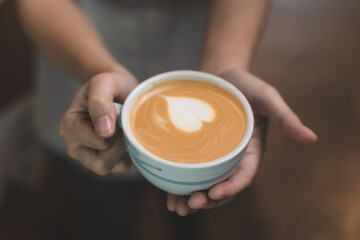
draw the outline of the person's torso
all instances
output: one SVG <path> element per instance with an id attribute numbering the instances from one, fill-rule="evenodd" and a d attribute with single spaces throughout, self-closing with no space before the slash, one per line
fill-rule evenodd
<path id="1" fill-rule="evenodd" d="M 199 61 L 208 1 L 204 0 L 193 1 L 187 0 L 180 1 L 169 0 L 78 0 L 77 3 L 90 19 L 110 52 L 119 62 L 125 66 L 141 81 L 155 74 L 171 70 L 186 69 L 196 69 Z M 49 147 L 65 154 L 65 143 L 58 133 L 59 122 L 74 95 L 82 85 L 39 54 L 36 63 L 36 76 L 38 80 L 37 90 L 38 96 L 36 116 L 36 120 L 40 136 Z"/>

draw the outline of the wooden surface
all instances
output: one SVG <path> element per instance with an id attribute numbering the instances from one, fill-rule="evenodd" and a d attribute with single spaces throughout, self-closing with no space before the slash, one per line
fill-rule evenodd
<path id="1" fill-rule="evenodd" d="M 235 200 L 220 208 L 209 211 L 203 211 L 190 217 L 180 218 L 166 212 L 163 193 L 146 184 L 141 194 L 140 203 L 135 225 L 137 239 L 216 239 L 323 240 L 360 240 L 360 93 L 360 1 L 354 0 L 343 1 L 337 0 L 275 0 L 266 30 L 255 60 L 253 72 L 278 88 L 283 96 L 304 122 L 318 134 L 320 140 L 314 145 L 302 145 L 288 138 L 271 124 L 268 136 L 267 148 L 258 173 L 251 187 L 239 194 Z M 70 187 L 49 158 L 49 166 L 42 185 L 36 190 L 30 190 L 12 182 L 8 183 L 5 197 L 0 212 L 0 239 L 76 239 L 78 225 L 73 216 L 76 206 Z M 5 84 L 6 88 L 1 88 L 1 107 L 27 87 L 29 83 L 16 81 L 22 88 L 16 88 L 14 84 Z M 24 48 L 23 53 L 27 52 L 26 43 L 17 43 L 13 46 L 12 51 Z M 0 83 L 8 83 L 14 76 L 6 72 Z M 139 206 L 124 207 L 118 209 L 121 215 L 134 209 Z M 27 66 L 25 59 L 15 59 L 19 66 Z M 1 32 L 7 27 L 9 23 L 0 22 Z M 0 55 L 1 68 L 5 60 L 5 55 Z M 5 42 L 1 33 L 0 43 Z M 6 2 L 0 10 L 8 7 Z"/>

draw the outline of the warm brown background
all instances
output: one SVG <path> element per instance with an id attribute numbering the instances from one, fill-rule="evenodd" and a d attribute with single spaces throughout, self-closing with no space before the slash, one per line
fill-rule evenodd
<path id="1" fill-rule="evenodd" d="M 266 153 L 254 182 L 250 188 L 239 194 L 235 200 L 223 207 L 210 211 L 204 211 L 192 217 L 180 218 L 170 215 L 170 218 L 178 224 L 178 239 L 193 239 L 197 228 L 198 239 L 246 239 L 301 240 L 306 239 L 323 240 L 360 240 L 360 65 L 360 0 L 341 0 L 275 0 L 265 34 L 255 60 L 253 71 L 259 76 L 276 86 L 305 123 L 315 130 L 319 137 L 319 141 L 311 146 L 298 144 L 285 136 L 271 124 L 269 133 Z M 76 226 L 70 227 L 63 222 L 71 220 L 71 198 L 52 165 L 48 164 L 46 177 L 38 190 L 30 190 L 8 180 L 0 211 L 0 239 L 71 239 L 72 232 L 76 232 Z M 29 45 L 19 30 L 12 1 L 8 1 L 0 7 L 0 107 L 5 107 L 31 89 L 31 62 Z M 137 223 L 138 239 L 169 239 L 169 222 L 162 217 L 168 216 L 165 211 L 163 194 L 147 184 L 143 199 L 142 216 Z M 0 155 L 0 161 L 6 160 Z"/>

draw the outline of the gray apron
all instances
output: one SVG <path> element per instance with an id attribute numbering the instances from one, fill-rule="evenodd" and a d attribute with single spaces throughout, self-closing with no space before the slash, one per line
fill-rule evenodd
<path id="1" fill-rule="evenodd" d="M 91 20 L 110 53 L 114 56 L 117 61 L 125 66 L 141 81 L 155 74 L 171 70 L 188 69 L 196 69 L 198 65 L 205 24 L 207 1 L 169 0 L 80 0 L 76 1 L 80 7 Z M 56 66 L 39 54 L 36 59 L 37 96 L 36 119 L 37 129 L 41 139 L 51 149 L 61 154 L 65 154 L 65 142 L 59 135 L 58 131 L 60 119 L 70 103 L 72 98 L 81 86 L 79 82 L 65 73 Z"/>

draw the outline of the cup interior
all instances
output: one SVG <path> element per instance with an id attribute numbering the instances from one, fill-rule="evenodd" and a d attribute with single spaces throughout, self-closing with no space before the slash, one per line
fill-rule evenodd
<path id="1" fill-rule="evenodd" d="M 197 71 L 183 70 L 173 71 L 160 74 L 151 77 L 138 85 L 128 96 L 122 108 L 121 119 L 122 126 L 124 133 L 130 142 L 140 151 L 152 159 L 160 163 L 176 167 L 187 168 L 200 168 L 212 166 L 219 164 L 231 159 L 242 151 L 247 145 L 252 135 L 254 122 L 252 110 L 247 100 L 240 90 L 230 83 L 223 79 L 207 73 Z M 138 98 L 141 95 L 154 87 L 155 85 L 165 81 L 179 80 L 183 80 L 207 82 L 218 86 L 233 94 L 242 104 L 246 114 L 247 124 L 244 136 L 240 143 L 238 145 L 233 151 L 222 157 L 208 162 L 198 163 L 183 163 L 173 162 L 159 157 L 146 150 L 136 139 L 132 132 L 130 124 L 130 112 L 131 108 Z"/>

